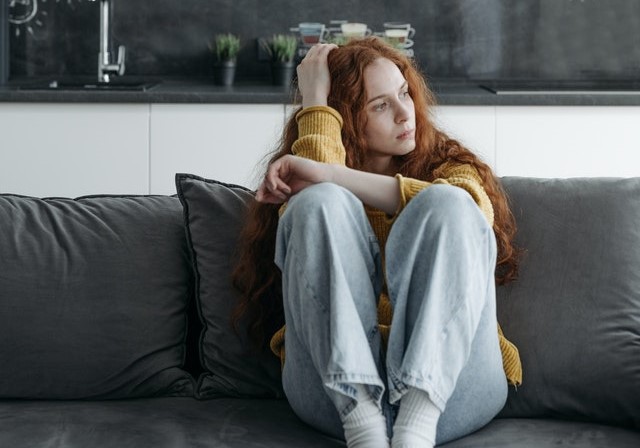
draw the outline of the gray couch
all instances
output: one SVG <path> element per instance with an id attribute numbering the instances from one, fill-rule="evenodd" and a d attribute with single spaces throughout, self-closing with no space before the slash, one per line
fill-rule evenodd
<path id="1" fill-rule="evenodd" d="M 43 447 L 113 448 L 138 447 L 337 447 L 345 445 L 316 432 L 295 418 L 281 392 L 277 359 L 267 352 L 253 352 L 244 337 L 229 330 L 229 317 L 236 295 L 228 279 L 242 215 L 252 197 L 248 190 L 188 175 L 176 175 L 177 196 L 94 196 L 75 199 L 40 199 L 4 194 L 0 198 L 0 447 L 22 448 Z M 524 382 L 517 390 L 512 389 L 502 414 L 485 428 L 445 447 L 640 447 L 640 179 L 553 179 L 503 178 L 519 226 L 518 243 L 525 249 L 519 281 L 498 289 L 499 319 L 507 336 L 519 347 L 524 367 Z"/>

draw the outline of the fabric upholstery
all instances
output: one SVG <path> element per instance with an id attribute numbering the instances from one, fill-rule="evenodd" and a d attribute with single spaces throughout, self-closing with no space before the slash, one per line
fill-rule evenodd
<path id="1" fill-rule="evenodd" d="M 0 398 L 58 399 L 107 399 L 164 395 L 193 395 L 193 380 L 181 367 L 184 360 L 186 322 L 184 313 L 189 296 L 190 271 L 179 200 L 169 197 L 87 197 L 75 199 L 54 198 L 44 199 L 0 194 L 0 340 Z"/>
<path id="2" fill-rule="evenodd" d="M 332 448 L 345 447 L 343 443 L 327 437 L 301 422 L 295 415 L 285 400 L 220 398 L 210 400 L 173 397 L 119 401 L 72 402 L 68 401 L 0 402 L 0 446 L 10 448 L 56 447 L 73 448 L 282 448 L 286 447 L 307 448 Z"/>
<path id="3" fill-rule="evenodd" d="M 601 422 L 640 428 L 640 179 L 557 179 L 503 178 L 503 184 L 511 200 L 518 227 L 517 242 L 525 251 L 518 280 L 498 289 L 498 315 L 505 334 L 519 349 L 523 364 L 523 385 L 511 392 L 501 416 L 520 417 L 547 416 Z"/>
<path id="4" fill-rule="evenodd" d="M 282 448 L 286 447 L 325 448 L 346 447 L 344 443 L 327 437 L 301 422 L 284 400 L 223 398 L 199 401 L 192 398 L 171 397 L 120 401 L 71 402 L 67 401 L 34 401 L 0 402 L 0 447 L 23 448 L 63 446 L 67 448 L 192 448 L 215 447 L 238 448 Z M 550 448 L 559 446 L 586 448 L 637 448 L 640 444 L 640 432 L 598 424 L 542 419 L 496 419 L 480 430 L 461 439 L 445 444 L 442 448 Z"/>
<path id="5" fill-rule="evenodd" d="M 201 361 L 205 371 L 200 378 L 197 391 L 200 398 L 209 398 L 219 396 L 243 396 L 282 397 L 280 365 L 276 357 L 267 350 L 258 353 L 248 341 L 243 329 L 236 333 L 231 326 L 231 315 L 238 302 L 239 294 L 230 281 L 238 239 L 247 206 L 253 199 L 253 194 L 243 187 L 225 184 L 188 174 L 176 174 L 177 193 L 184 207 L 184 215 L 196 279 L 196 298 L 203 326 L 201 338 Z"/>
<path id="6" fill-rule="evenodd" d="M 548 448 L 565 447 L 588 448 L 632 448 L 640 446 L 640 432 L 629 429 L 590 423 L 543 419 L 523 419 L 495 419 L 485 427 L 480 430 L 461 439 L 439 446 L 439 448 Z"/>

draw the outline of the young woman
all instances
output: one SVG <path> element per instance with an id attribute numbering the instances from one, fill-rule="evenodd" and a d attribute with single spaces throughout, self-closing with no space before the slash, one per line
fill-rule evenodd
<path id="1" fill-rule="evenodd" d="M 251 321 L 251 334 L 257 342 L 267 343 L 283 362 L 283 389 L 294 411 L 304 421 L 322 431 L 345 440 L 350 447 L 415 447 L 430 447 L 465 435 L 487 424 L 504 406 L 508 383 L 520 384 L 521 368 L 517 349 L 504 338 L 496 320 L 495 284 L 514 278 L 518 255 L 511 241 L 516 228 L 504 194 L 490 168 L 464 147 L 436 129 L 428 113 L 435 102 L 422 76 L 409 59 L 374 37 L 339 46 L 314 45 L 297 69 L 302 106 L 287 123 L 279 153 L 272 157 L 243 234 L 244 245 L 234 279 L 245 295 L 237 314 Z"/>

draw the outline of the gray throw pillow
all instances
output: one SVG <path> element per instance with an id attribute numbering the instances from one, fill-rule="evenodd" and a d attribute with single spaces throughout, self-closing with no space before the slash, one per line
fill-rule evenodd
<path id="1" fill-rule="evenodd" d="M 176 197 L 127 196 L 97 196 L 74 199 L 56 198 L 43 199 L 0 194 L 0 397 L 38 399 L 110 399 L 149 396 L 193 395 L 193 378 L 181 368 L 185 358 L 186 306 L 190 297 L 190 270 L 180 203 Z"/>
<path id="2" fill-rule="evenodd" d="M 254 194 L 242 186 L 230 185 L 188 174 L 176 174 L 176 183 L 178 195 L 183 205 L 188 237 L 196 279 L 196 300 L 203 327 L 201 338 L 200 358 L 205 371 L 201 376 L 197 390 L 198 398 L 209 398 L 224 396 L 249 397 L 282 397 L 279 360 L 268 350 L 258 352 L 252 347 L 243 328 L 237 334 L 231 327 L 231 315 L 240 295 L 232 285 L 231 276 L 240 230 L 243 224 L 247 207 Z"/>
<path id="3" fill-rule="evenodd" d="M 503 184 L 511 200 L 518 227 L 517 243 L 527 251 L 522 259 L 519 280 L 498 289 L 498 315 L 506 336 L 518 346 L 523 364 L 523 384 L 517 390 L 513 390 L 501 415 L 507 417 L 548 416 L 608 423 L 640 428 L 640 178 L 623 179 L 597 178 L 553 179 L 503 178 Z"/>

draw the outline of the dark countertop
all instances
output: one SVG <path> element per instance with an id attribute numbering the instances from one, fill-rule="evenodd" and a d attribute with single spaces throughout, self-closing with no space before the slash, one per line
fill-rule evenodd
<path id="1" fill-rule="evenodd" d="M 41 83 L 38 88 L 24 89 L 23 84 L 13 81 L 7 86 L 0 86 L 0 102 L 82 103 L 121 103 L 244 104 L 291 104 L 295 98 L 288 88 L 274 86 L 264 83 L 239 82 L 232 87 L 215 86 L 208 80 L 164 80 L 145 90 L 59 89 L 46 88 L 47 83 Z M 509 86 L 499 94 L 474 82 L 464 81 L 434 81 L 430 82 L 440 105 L 463 105 L 474 106 L 501 105 L 522 106 L 533 105 L 556 106 L 640 106 L 640 89 L 637 82 L 605 85 L 599 84 L 580 85 L 567 89 L 565 85 L 559 86 Z"/>

